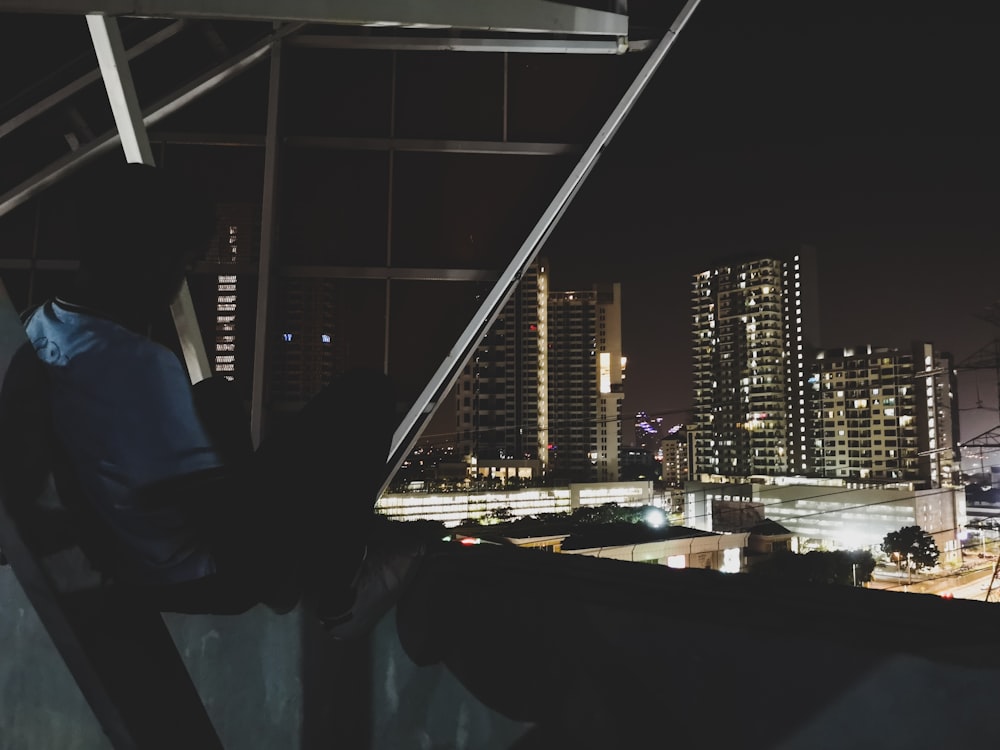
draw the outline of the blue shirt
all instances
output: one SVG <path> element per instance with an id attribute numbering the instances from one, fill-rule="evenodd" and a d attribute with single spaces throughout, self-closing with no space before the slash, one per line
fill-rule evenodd
<path id="1" fill-rule="evenodd" d="M 136 500 L 137 491 L 161 481 L 215 468 L 222 464 L 195 411 L 190 382 L 178 358 L 170 350 L 106 318 L 57 299 L 36 309 L 25 324 L 28 336 L 50 373 L 54 431 L 66 452 L 82 492 L 120 540 L 129 562 L 119 576 L 132 582 L 150 584 L 175 583 L 199 578 L 216 571 L 211 554 L 196 543 L 199 536 L 198 520 L 180 498 L 149 508 Z"/>

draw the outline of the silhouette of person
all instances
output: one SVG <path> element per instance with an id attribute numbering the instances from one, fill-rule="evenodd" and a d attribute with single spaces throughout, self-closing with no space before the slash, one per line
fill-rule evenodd
<path id="1" fill-rule="evenodd" d="M 72 289 L 28 312 L 25 323 L 29 339 L 48 377 L 53 441 L 58 447 L 55 474 L 60 493 L 91 510 L 103 531 L 100 565 L 110 579 L 164 612 L 239 613 L 261 602 L 285 612 L 302 597 L 338 635 L 358 635 L 385 611 L 419 553 L 371 546 L 374 501 L 383 477 L 394 420 L 394 399 L 388 379 L 380 372 L 351 372 L 332 381 L 290 420 L 253 451 L 246 413 L 231 383 L 215 376 L 193 386 L 176 354 L 147 336 L 152 321 L 176 296 L 192 263 L 201 257 L 216 224 L 212 206 L 164 170 L 132 163 L 98 173 L 85 183 L 78 199 L 80 268 Z"/>

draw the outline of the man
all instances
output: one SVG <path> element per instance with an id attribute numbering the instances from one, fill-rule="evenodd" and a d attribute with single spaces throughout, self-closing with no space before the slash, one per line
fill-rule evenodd
<path id="1" fill-rule="evenodd" d="M 27 314 L 27 335 L 45 369 L 49 387 L 53 438 L 57 448 L 56 481 L 68 504 L 86 509 L 101 537 L 99 563 L 116 585 L 127 586 L 134 595 L 165 611 L 238 613 L 260 602 L 284 612 L 302 598 L 338 637 L 363 635 L 388 608 L 421 551 L 418 543 L 371 541 L 374 500 L 384 474 L 394 416 L 391 388 L 382 373 L 350 373 L 329 384 L 279 433 L 270 436 L 253 452 L 241 407 L 227 382 L 213 377 L 193 387 L 175 353 L 148 338 L 149 323 L 176 297 L 190 264 L 199 257 L 215 225 L 211 206 L 160 169 L 132 164 L 108 170 L 86 185 L 78 203 L 81 270 L 72 289 Z"/>

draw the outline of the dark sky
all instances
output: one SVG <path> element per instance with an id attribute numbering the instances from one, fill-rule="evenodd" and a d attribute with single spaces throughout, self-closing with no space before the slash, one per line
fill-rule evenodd
<path id="1" fill-rule="evenodd" d="M 547 247 L 557 288 L 588 284 L 593 278 L 623 281 L 625 350 L 630 360 L 624 413 L 681 411 L 690 405 L 689 288 L 691 275 L 730 253 L 811 244 L 819 251 L 821 346 L 829 348 L 856 343 L 905 347 L 914 339 L 930 340 L 962 361 L 994 340 L 999 330 L 975 315 L 1000 297 L 996 284 L 1000 276 L 1000 113 L 997 106 L 1000 25 L 988 2 L 746 3 L 703 1 Z M 964 408 L 976 407 L 976 385 L 989 410 L 963 411 L 963 439 L 997 425 L 995 372 L 961 376 Z"/>
<path id="2" fill-rule="evenodd" d="M 689 289 L 691 275 L 730 253 L 813 245 L 819 250 L 822 347 L 861 343 L 904 347 L 914 339 L 929 340 L 961 361 L 991 342 L 1000 331 L 974 314 L 999 298 L 1000 110 L 997 106 L 1000 70 L 1000 11 L 995 0 L 868 0 L 862 4 L 814 0 L 704 0 L 544 250 L 551 259 L 556 289 L 588 285 L 597 280 L 623 281 L 625 349 L 630 361 L 624 412 L 681 413 L 690 406 Z M 995 373 L 963 375 L 963 439 L 997 425 Z M 634 20 L 650 13 L 667 24 L 681 5 L 680 0 L 631 0 Z M 588 89 L 586 74 L 560 84 Z M 975 410 L 978 386 L 978 395 L 993 411 Z"/>

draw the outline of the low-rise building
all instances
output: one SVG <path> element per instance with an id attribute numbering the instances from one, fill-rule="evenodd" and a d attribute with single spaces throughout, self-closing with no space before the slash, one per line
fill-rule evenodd
<path id="1" fill-rule="evenodd" d="M 452 526 L 471 520 L 478 520 L 501 516 L 515 518 L 542 514 L 570 512 L 582 507 L 603 505 L 609 503 L 627 506 L 655 505 L 653 481 L 622 482 L 572 484 L 561 487 L 544 487 L 513 490 L 444 492 L 440 493 L 385 493 L 376 503 L 376 511 L 396 520 L 434 520 Z"/>
<path id="2" fill-rule="evenodd" d="M 800 548 L 853 549 L 878 547 L 887 533 L 916 524 L 933 537 L 941 553 L 941 562 L 959 562 L 961 557 L 959 534 L 966 524 L 964 497 L 961 490 L 955 488 L 917 489 L 912 482 L 889 485 L 849 483 L 844 480 L 770 477 L 768 483 L 716 483 L 690 482 L 685 485 L 685 524 L 704 530 L 713 530 L 713 513 L 717 504 L 746 504 L 759 507 L 764 516 L 787 528 L 798 538 Z"/>

